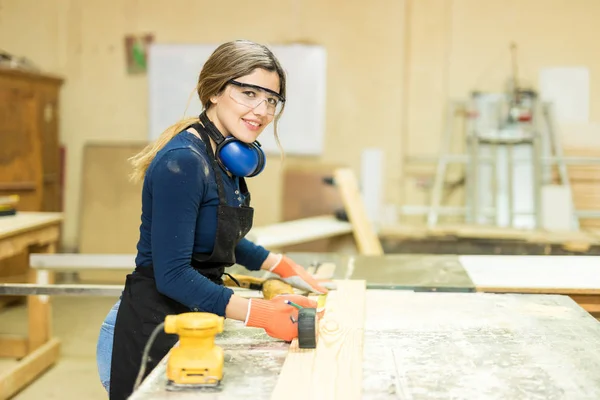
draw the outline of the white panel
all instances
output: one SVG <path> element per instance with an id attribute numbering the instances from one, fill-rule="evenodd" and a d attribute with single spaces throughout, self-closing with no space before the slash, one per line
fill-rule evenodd
<path id="1" fill-rule="evenodd" d="M 286 107 L 278 126 L 279 137 L 285 152 L 290 154 L 311 155 L 321 154 L 323 149 L 325 122 L 326 78 L 326 53 L 324 47 L 308 45 L 287 45 L 285 46 L 270 46 L 271 51 L 277 56 L 287 74 L 287 96 Z M 149 139 L 154 140 L 165 129 L 185 116 L 194 116 L 200 114 L 201 108 L 195 89 L 200 71 L 204 63 L 218 45 L 200 44 L 152 44 L 149 50 L 148 70 L 149 92 Z M 259 140 L 265 151 L 269 153 L 279 153 L 273 134 L 272 124 L 260 135 Z M 192 95 L 187 112 L 186 106 Z"/>
<path id="2" fill-rule="evenodd" d="M 376 148 L 367 148 L 362 151 L 361 158 L 361 174 L 360 189 L 365 205 L 367 214 L 370 221 L 376 226 L 380 224 L 383 212 L 382 211 L 383 175 L 383 153 L 382 149 Z"/>
<path id="3" fill-rule="evenodd" d="M 541 69 L 539 76 L 539 83 L 541 99 L 553 103 L 556 114 L 556 121 L 559 123 L 587 123 L 589 119 L 589 93 L 590 89 L 589 76 L 589 70 L 584 67 L 553 67 Z"/>
<path id="4" fill-rule="evenodd" d="M 567 186 L 559 185 L 544 185 L 542 188 L 542 228 L 551 231 L 567 231 L 574 230 L 573 221 L 573 205 L 571 193 Z"/>
<path id="5" fill-rule="evenodd" d="M 459 261 L 473 282 L 475 286 L 502 288 L 550 288 L 600 289 L 600 256 L 491 256 L 470 255 L 466 256 L 459 256 Z"/>

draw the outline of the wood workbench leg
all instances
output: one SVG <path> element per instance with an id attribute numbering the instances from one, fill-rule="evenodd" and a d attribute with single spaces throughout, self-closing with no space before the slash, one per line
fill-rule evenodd
<path id="1" fill-rule="evenodd" d="M 48 296 L 27 296 L 28 327 L 27 348 L 27 355 L 14 366 L 0 373 L 0 400 L 12 398 L 17 393 L 32 382 L 41 374 L 57 361 L 60 353 L 60 341 L 56 338 L 51 338 L 51 304 Z M 53 273 L 28 269 L 28 283 L 52 283 L 54 279 Z M 53 243 L 32 248 L 30 252 L 54 253 L 56 249 L 56 244 Z"/>
<path id="2" fill-rule="evenodd" d="M 51 310 L 50 297 L 46 295 L 41 295 L 37 296 L 27 296 L 28 322 L 28 351 L 31 353 L 50 340 L 51 336 L 52 314 Z M 39 271 L 31 268 L 28 273 L 29 277 L 28 281 L 31 283 L 44 284 L 49 284 L 54 283 L 54 273 L 49 271 Z M 56 245 L 52 243 L 42 247 L 36 248 L 34 252 L 41 253 L 56 253 Z"/>

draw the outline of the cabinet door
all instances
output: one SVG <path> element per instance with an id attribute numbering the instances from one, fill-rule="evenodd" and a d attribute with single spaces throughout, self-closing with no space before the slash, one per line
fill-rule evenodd
<path id="1" fill-rule="evenodd" d="M 44 194 L 42 201 L 42 211 L 53 212 L 62 211 L 62 184 L 60 154 L 59 136 L 58 132 L 59 126 L 59 85 L 53 82 L 36 83 L 36 91 L 38 108 L 37 111 L 37 122 L 40 133 L 41 146 L 43 190 Z"/>
<path id="2" fill-rule="evenodd" d="M 31 86 L 20 81 L 0 76 L 0 195 L 18 194 L 20 198 L 18 209 L 22 211 L 40 211 L 43 192 L 39 135 L 37 128 L 36 100 Z"/>

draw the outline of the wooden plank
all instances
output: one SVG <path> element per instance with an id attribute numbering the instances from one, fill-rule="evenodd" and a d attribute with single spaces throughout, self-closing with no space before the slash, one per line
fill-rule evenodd
<path id="1" fill-rule="evenodd" d="M 298 220 L 290 221 L 254 228 L 248 233 L 247 238 L 257 244 L 270 248 L 276 248 L 311 241 L 350 234 L 353 228 L 351 224 L 347 222 L 338 220 L 333 216 L 326 216 L 311 217 Z"/>
<path id="2" fill-rule="evenodd" d="M 368 255 L 383 255 L 383 250 L 379 238 L 371 222 L 368 218 L 363 200 L 361 196 L 356 178 L 352 170 L 348 168 L 335 169 L 334 177 L 336 185 L 340 191 L 346 212 L 349 220 L 353 227 L 354 234 L 360 254 Z"/>
<path id="3" fill-rule="evenodd" d="M 580 304 L 591 304 L 600 305 L 600 293 L 592 294 L 587 294 L 576 293 L 568 295 L 575 301 Z"/>
<path id="4" fill-rule="evenodd" d="M 336 280 L 337 289 L 328 293 L 325 314 L 319 323 L 317 349 L 300 349 L 296 339 L 291 343 L 288 353 L 272 395 L 271 399 L 305 399 L 309 398 L 344 399 L 360 399 L 362 392 L 362 367 L 364 331 L 366 281 L 350 280 Z"/>
<path id="5" fill-rule="evenodd" d="M 596 313 L 600 312 L 600 305 L 598 304 L 585 304 L 587 303 L 580 304 L 578 303 L 581 307 L 590 313 Z"/>
<path id="6" fill-rule="evenodd" d="M 568 294 L 571 299 L 578 303 L 579 307 L 580 306 L 591 314 L 595 316 L 600 312 L 600 290 L 598 293 L 592 294 L 586 293 L 582 293 Z"/>
<path id="7" fill-rule="evenodd" d="M 22 336 L 12 335 L 2 335 L 0 338 L 0 357 L 16 358 L 20 358 L 25 357 L 28 353 L 28 339 Z"/>
<path id="8" fill-rule="evenodd" d="M 55 363 L 59 356 L 60 348 L 60 339 L 53 338 L 35 351 L 24 358 L 15 366 L 0 374 L 0 400 L 9 399 L 26 386 L 33 381 L 50 366 Z"/>
<path id="9" fill-rule="evenodd" d="M 600 292 L 600 259 L 596 256 L 460 256 L 459 261 L 479 291 L 543 293 L 585 293 L 594 294 Z"/>

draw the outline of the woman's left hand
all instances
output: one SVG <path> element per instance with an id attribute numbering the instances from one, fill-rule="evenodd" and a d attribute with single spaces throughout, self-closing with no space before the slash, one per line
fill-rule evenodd
<path id="1" fill-rule="evenodd" d="M 280 259 L 269 271 L 280 276 L 283 281 L 298 289 L 320 294 L 324 294 L 328 292 L 326 288 L 322 286 L 301 266 L 297 264 L 287 256 L 282 255 Z"/>

